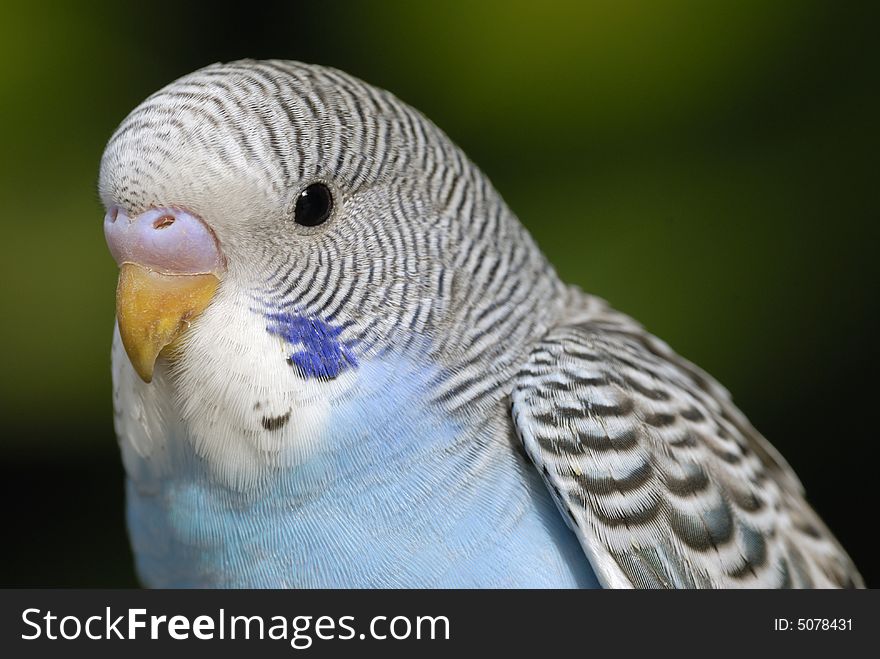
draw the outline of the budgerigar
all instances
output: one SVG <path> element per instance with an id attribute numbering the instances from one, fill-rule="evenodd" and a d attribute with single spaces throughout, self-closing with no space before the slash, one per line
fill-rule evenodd
<path id="1" fill-rule="evenodd" d="M 137 106 L 113 134 L 102 158 L 99 183 L 109 247 L 120 268 L 113 356 L 115 423 L 127 476 L 128 523 L 139 575 L 146 586 L 273 587 L 860 587 L 861 579 L 850 559 L 808 504 L 793 470 L 736 408 L 726 390 L 628 317 L 561 279 L 481 171 L 429 120 L 388 93 L 331 68 L 281 61 L 242 61 L 209 66 L 172 83 Z"/>

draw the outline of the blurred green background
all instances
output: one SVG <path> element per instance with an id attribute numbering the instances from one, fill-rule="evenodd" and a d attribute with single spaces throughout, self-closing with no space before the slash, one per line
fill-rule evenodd
<path id="1" fill-rule="evenodd" d="M 105 140 L 128 111 L 161 85 L 207 63 L 244 57 L 288 58 L 336 66 L 394 92 L 432 118 L 484 169 L 566 278 L 611 301 L 723 381 L 758 428 L 778 446 L 799 473 L 814 504 L 851 553 L 870 585 L 880 583 L 874 539 L 877 496 L 878 161 L 880 102 L 877 5 L 797 0 L 590 2 L 261 2 L 193 8 L 162 0 L 134 4 L 109 1 L 48 9 L 29 2 L 5 2 L 0 12 L 0 199 L 2 210 L 2 342 L 0 483 L 6 504 L 0 582 L 7 585 L 120 586 L 136 584 L 124 530 L 123 479 L 111 423 L 109 353 L 116 269 L 105 248 L 95 178 Z"/>

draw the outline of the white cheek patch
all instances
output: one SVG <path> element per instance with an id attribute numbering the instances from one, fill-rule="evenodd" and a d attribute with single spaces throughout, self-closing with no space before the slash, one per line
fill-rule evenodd
<path id="1" fill-rule="evenodd" d="M 114 350 L 114 379 L 119 389 L 117 407 L 124 412 L 116 422 L 129 472 L 134 475 L 148 466 L 151 473 L 163 473 L 189 451 L 180 451 L 180 442 L 188 442 L 194 452 L 220 480 L 237 489 L 246 489 L 257 483 L 268 467 L 290 467 L 307 461 L 324 446 L 327 425 L 334 402 L 350 391 L 359 374 L 355 369 L 346 370 L 332 380 L 306 379 L 287 360 L 296 347 L 266 330 L 266 320 L 239 302 L 218 297 L 182 337 L 181 351 L 169 359 L 159 358 L 152 384 L 143 383 L 135 374 L 119 341 Z"/>

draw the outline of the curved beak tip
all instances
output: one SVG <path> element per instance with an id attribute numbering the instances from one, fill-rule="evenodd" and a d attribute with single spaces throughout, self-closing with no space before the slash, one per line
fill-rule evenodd
<path id="1" fill-rule="evenodd" d="M 192 320 L 206 308 L 215 294 L 219 281 L 215 275 L 209 273 L 197 274 L 163 274 L 133 263 L 123 263 L 120 269 L 116 298 L 117 317 L 121 339 L 134 369 L 144 382 L 151 382 L 156 361 L 163 350 L 177 339 Z"/>

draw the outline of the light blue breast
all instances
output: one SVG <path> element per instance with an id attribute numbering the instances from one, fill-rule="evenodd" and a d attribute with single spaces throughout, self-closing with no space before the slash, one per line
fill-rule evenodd
<path id="1" fill-rule="evenodd" d="M 533 467 L 521 459 L 505 436 L 505 421 L 468 428 L 465 421 L 446 418 L 426 402 L 425 383 L 430 375 L 405 360 L 363 362 L 358 371 L 357 395 L 337 403 L 324 430 L 323 450 L 302 466 L 266 472 L 263 487 L 244 495 L 211 480 L 203 464 L 184 450 L 172 475 L 160 483 L 129 483 L 129 523 L 139 571 L 147 585 L 166 586 L 286 587 L 598 587 L 598 583 L 572 532 L 568 529 Z"/>

